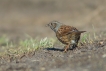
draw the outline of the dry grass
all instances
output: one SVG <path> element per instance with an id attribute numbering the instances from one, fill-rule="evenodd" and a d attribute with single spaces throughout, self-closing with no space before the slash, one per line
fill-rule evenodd
<path id="1" fill-rule="evenodd" d="M 34 54 L 35 50 L 43 48 L 52 47 L 53 47 L 54 43 L 55 43 L 55 39 L 44 37 L 46 38 L 40 39 L 40 40 L 36 38 L 37 39 L 33 39 L 33 38 L 29 36 L 28 38 L 24 40 L 20 40 L 18 46 L 17 44 L 13 44 L 11 41 L 11 43 L 7 42 L 3 42 L 7 40 L 8 39 L 4 39 L 4 36 L 0 38 L 1 44 L 5 44 L 6 45 L 1 45 L 2 49 L 1 47 L 0 56 L 0 58 L 3 59 L 8 59 L 10 61 L 18 58 L 18 59 L 23 57 L 26 56 L 32 56 Z"/>
<path id="2" fill-rule="evenodd" d="M 38 38 L 33 39 L 32 37 L 28 36 L 28 38 L 24 40 L 20 40 L 18 46 L 17 44 L 13 44 L 13 43 L 8 41 L 7 43 L 7 39 L 6 35 L 4 39 L 4 36 L 0 37 L 1 48 L 2 46 L 0 53 L 0 58 L 3 59 L 9 59 L 7 60 L 11 61 L 15 59 L 19 59 L 25 56 L 30 56 L 34 55 L 34 54 L 37 49 L 53 47 L 53 45 L 56 45 L 54 44 L 60 45 L 62 44 L 56 44 L 59 43 L 55 40 L 57 39 L 49 38 L 45 37 L 45 38 L 39 40 Z M 80 41 L 81 43 L 86 45 L 87 44 L 91 44 L 95 41 L 97 41 L 102 38 L 104 37 L 102 36 L 106 36 L 106 34 L 101 33 L 101 35 L 99 36 L 95 34 L 97 33 L 92 34 L 94 35 L 92 37 L 90 33 L 84 33 L 84 35 L 83 33 Z M 6 45 L 1 45 L 4 44 Z"/>

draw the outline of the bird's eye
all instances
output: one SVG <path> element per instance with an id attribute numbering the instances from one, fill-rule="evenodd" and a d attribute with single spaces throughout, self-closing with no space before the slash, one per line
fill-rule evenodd
<path id="1" fill-rule="evenodd" d="M 56 23 L 51 23 L 52 28 L 55 28 L 56 27 Z"/>
<path id="2" fill-rule="evenodd" d="M 53 23 L 49 24 L 52 26 L 53 26 Z"/>
<path id="3" fill-rule="evenodd" d="M 53 23 L 50 24 L 53 26 Z"/>
<path id="4" fill-rule="evenodd" d="M 53 27 L 53 23 L 52 23 L 49 25 Z"/>

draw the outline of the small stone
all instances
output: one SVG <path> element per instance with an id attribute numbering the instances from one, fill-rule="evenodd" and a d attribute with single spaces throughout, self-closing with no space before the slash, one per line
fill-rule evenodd
<path id="1" fill-rule="evenodd" d="M 41 70 L 44 71 L 45 69 L 45 67 L 42 67 Z"/>
<path id="2" fill-rule="evenodd" d="M 105 58 L 106 56 L 106 54 L 103 54 L 102 57 Z"/>
<path id="3" fill-rule="evenodd" d="M 103 44 L 102 40 L 101 42 L 99 42 L 100 45 L 104 45 Z"/>

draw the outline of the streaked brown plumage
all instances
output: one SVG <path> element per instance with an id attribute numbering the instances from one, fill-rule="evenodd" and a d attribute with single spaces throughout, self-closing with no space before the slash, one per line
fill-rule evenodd
<path id="1" fill-rule="evenodd" d="M 80 38 L 81 33 L 86 32 L 84 31 L 78 31 L 75 27 L 64 25 L 57 21 L 52 21 L 51 23 L 47 24 L 56 34 L 56 36 L 58 39 L 58 40 L 64 44 L 66 44 L 64 51 L 65 53 L 67 51 L 70 46 L 71 45 L 72 45 L 72 49 L 76 47 L 77 47 L 78 42 Z"/>

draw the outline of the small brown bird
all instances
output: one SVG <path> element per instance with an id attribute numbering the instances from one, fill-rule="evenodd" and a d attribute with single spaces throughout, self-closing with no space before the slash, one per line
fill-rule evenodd
<path id="1" fill-rule="evenodd" d="M 47 24 L 56 34 L 56 38 L 57 36 L 58 40 L 64 44 L 66 44 L 64 51 L 64 52 L 68 52 L 67 51 L 71 45 L 73 50 L 75 48 L 76 48 L 79 40 L 80 38 L 81 33 L 86 32 L 84 31 L 78 31 L 75 27 L 64 25 L 61 23 L 57 21 L 53 21 L 51 22 L 48 24 Z"/>

